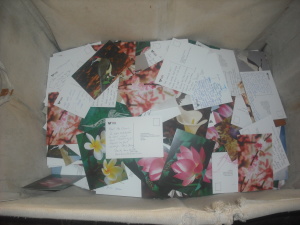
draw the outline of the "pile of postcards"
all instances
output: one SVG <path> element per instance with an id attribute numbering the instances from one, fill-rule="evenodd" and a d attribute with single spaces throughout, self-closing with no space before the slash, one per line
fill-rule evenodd
<path id="1" fill-rule="evenodd" d="M 284 127 L 286 116 L 264 53 L 257 51 L 236 51 L 206 46 L 198 42 L 176 38 L 165 41 L 141 42 L 118 42 L 96 43 L 57 53 L 50 58 L 46 98 L 45 102 L 47 118 L 46 128 L 47 160 L 48 167 L 52 168 L 52 175 L 26 187 L 47 190 L 60 190 L 71 185 L 94 191 L 99 194 L 152 198 L 205 196 L 219 193 L 242 192 L 276 189 L 283 185 L 287 175 L 289 163 L 286 154 Z"/>

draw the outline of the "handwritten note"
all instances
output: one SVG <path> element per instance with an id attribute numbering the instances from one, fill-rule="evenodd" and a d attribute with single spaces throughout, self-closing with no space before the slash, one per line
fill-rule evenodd
<path id="1" fill-rule="evenodd" d="M 85 117 L 88 112 L 94 101 L 76 82 L 69 78 L 56 100 L 54 104 L 54 105 L 59 107 L 70 112 L 83 118 L 85 118 Z"/>
<path id="2" fill-rule="evenodd" d="M 193 92 L 192 96 L 191 96 L 193 104 L 195 110 L 209 107 L 226 103 L 232 102 L 231 94 L 226 82 L 224 74 L 220 66 L 217 55 L 213 53 L 206 54 L 206 60 L 202 71 L 198 77 L 199 77 Z"/>
<path id="3" fill-rule="evenodd" d="M 205 65 L 206 57 L 208 50 L 204 48 L 194 45 L 187 43 L 182 42 L 176 39 L 173 39 L 170 45 L 167 53 L 165 57 L 164 62 L 156 78 L 155 82 L 159 84 L 178 91 L 182 92 L 186 94 L 192 94 L 196 83 L 199 79 L 199 75 L 203 72 L 203 68 Z"/>
<path id="4" fill-rule="evenodd" d="M 232 162 L 227 152 L 215 152 L 217 153 L 212 153 L 212 168 L 213 192 L 214 194 L 219 193 L 227 193 L 238 192 L 238 165 L 237 160 L 236 160 Z"/>
<path id="5" fill-rule="evenodd" d="M 242 96 L 241 95 L 237 95 L 235 99 L 235 103 L 232 116 L 231 124 L 235 125 L 239 127 L 243 128 L 253 123 L 252 122 L 252 121 L 248 111 L 248 109 L 246 105 Z"/>
<path id="6" fill-rule="evenodd" d="M 267 116 L 271 114 L 274 120 L 277 119 L 282 119 L 287 118 L 283 107 L 277 90 L 272 76 L 271 71 L 254 71 L 252 72 L 244 72 L 240 73 L 243 81 L 244 85 L 249 101 L 251 107 L 256 121 L 260 120 Z"/>
<path id="7" fill-rule="evenodd" d="M 94 100 L 93 105 L 93 107 L 115 107 L 117 99 L 118 91 L 119 78 L 117 78 L 100 96 Z"/>
<path id="8" fill-rule="evenodd" d="M 163 157 L 163 143 L 162 124 L 162 120 L 161 116 L 149 116 L 145 117 L 115 118 L 110 118 L 106 119 L 106 158 L 110 159 L 113 158 L 132 158 L 155 157 Z"/>
<path id="9" fill-rule="evenodd" d="M 240 130 L 240 134 L 255 134 L 268 133 L 272 133 L 273 153 L 273 172 L 277 172 L 288 166 L 289 166 L 289 162 L 280 139 L 279 136 L 278 132 L 274 124 L 273 120 L 271 116 L 269 116 L 248 126 Z"/>
<path id="10" fill-rule="evenodd" d="M 219 50 L 214 50 L 214 52 L 218 55 L 221 68 L 225 76 L 228 87 L 231 92 L 231 96 L 236 96 L 240 94 L 240 92 L 238 86 L 241 80 L 241 78 L 236 60 L 235 55 L 233 50 L 221 49 Z"/>

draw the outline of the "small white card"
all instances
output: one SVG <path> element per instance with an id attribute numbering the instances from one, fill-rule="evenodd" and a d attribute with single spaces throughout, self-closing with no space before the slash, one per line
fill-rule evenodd
<path id="1" fill-rule="evenodd" d="M 274 124 L 273 120 L 271 116 L 269 116 L 248 126 L 240 130 L 240 134 L 257 134 L 268 133 L 272 133 L 273 153 L 273 169 L 274 173 L 275 173 L 285 168 L 290 165 L 282 144 L 277 130 Z"/>
<path id="2" fill-rule="evenodd" d="M 273 115 L 272 116 L 274 120 L 278 119 L 282 119 L 287 118 L 283 107 L 271 73 L 271 71 L 254 71 L 250 72 L 244 72 L 240 73 L 242 78 L 246 93 L 256 121 L 260 120 L 264 118 L 269 115 Z"/>
<path id="3" fill-rule="evenodd" d="M 241 128 L 243 128 L 253 123 L 252 122 L 252 121 L 248 111 L 248 109 L 246 105 L 242 96 L 241 95 L 237 95 L 239 96 L 236 96 L 234 106 L 231 123 L 232 124 Z"/>
<path id="4" fill-rule="evenodd" d="M 133 158 L 156 157 L 163 157 L 163 137 L 162 120 L 161 116 L 150 116 L 148 117 L 138 117 L 116 118 L 107 118 L 105 123 L 106 129 L 106 159 L 119 158 Z"/>
<path id="5" fill-rule="evenodd" d="M 217 153 L 212 153 L 212 172 L 213 188 L 213 192 L 214 194 L 221 193 L 227 193 L 238 192 L 238 167 L 237 158 L 236 160 L 232 162 L 227 152 L 215 152 Z"/>

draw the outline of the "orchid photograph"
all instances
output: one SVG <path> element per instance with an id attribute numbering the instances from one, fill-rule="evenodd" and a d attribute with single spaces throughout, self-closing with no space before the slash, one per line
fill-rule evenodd
<path id="1" fill-rule="evenodd" d="M 82 160 L 88 183 L 90 190 L 119 182 L 128 179 L 123 163 L 119 160 L 115 159 L 106 159 L 106 140 L 105 129 L 106 128 L 102 127 L 77 135 L 78 144 L 80 151 Z"/>
<path id="2" fill-rule="evenodd" d="M 238 168 L 239 190 L 241 192 L 246 192 L 264 190 L 273 189 L 273 169 L 272 162 L 273 164 L 272 155 L 272 134 L 250 134 L 246 135 L 239 135 L 238 138 L 239 151 L 238 152 Z"/>
<path id="3" fill-rule="evenodd" d="M 210 163 L 211 155 L 215 146 L 215 142 L 179 129 L 177 129 L 171 146 L 170 151 L 160 178 L 159 183 L 164 190 L 176 190 L 186 194 L 191 197 L 210 195 L 212 194 L 212 183 L 211 181 L 212 167 Z"/>

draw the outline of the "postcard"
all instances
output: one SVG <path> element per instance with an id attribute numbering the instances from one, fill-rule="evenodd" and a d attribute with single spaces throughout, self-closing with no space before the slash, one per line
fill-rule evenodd
<path id="1" fill-rule="evenodd" d="M 151 50 L 152 50 L 156 53 L 157 57 L 160 57 L 162 61 L 163 60 L 164 60 L 169 50 L 169 46 L 172 44 L 172 40 L 165 40 L 163 41 L 151 41 L 150 44 Z M 188 39 L 177 39 L 178 42 L 187 43 L 188 43 Z"/>
<path id="2" fill-rule="evenodd" d="M 132 76 L 128 80 L 123 79 L 123 81 L 119 83 L 119 93 L 125 102 L 129 110 L 133 116 L 138 116 L 152 108 L 156 105 L 160 104 L 174 97 L 178 92 L 154 83 L 161 66 L 162 61 L 142 71 L 138 71 Z"/>
<path id="3" fill-rule="evenodd" d="M 72 186 L 73 183 L 84 177 L 82 176 L 77 176 L 63 175 L 53 174 L 34 182 L 30 184 L 23 187 L 23 188 L 36 190 L 45 191 L 57 191 L 62 190 L 68 187 Z"/>
<path id="4" fill-rule="evenodd" d="M 201 77 L 201 73 L 203 73 L 204 67 L 206 60 L 208 50 L 195 45 L 183 42 L 177 39 L 173 39 L 171 42 L 161 68 L 157 76 L 155 81 L 156 83 L 186 94 L 193 94 L 195 84 Z M 154 51 L 157 52 L 155 48 Z"/>
<path id="5" fill-rule="evenodd" d="M 227 122 L 231 123 L 233 112 L 233 110 L 235 106 L 234 102 L 230 102 L 230 103 L 219 105 L 216 109 L 212 110 L 216 123 L 220 123 L 221 122 L 225 119 L 227 119 Z M 235 99 L 234 97 L 233 99 Z"/>
<path id="6" fill-rule="evenodd" d="M 119 196 L 140 197 L 142 197 L 142 186 L 141 181 L 129 168 L 125 166 L 126 174 L 127 172 L 128 179 L 117 183 L 106 186 L 101 188 L 95 189 L 97 195 L 98 194 L 112 195 Z"/>
<path id="7" fill-rule="evenodd" d="M 265 134 L 254 134 L 238 135 L 238 142 L 240 149 L 238 153 L 238 163 L 239 167 L 238 171 L 239 181 L 239 192 L 244 192 L 264 190 L 268 190 L 273 189 L 273 179 L 272 152 L 273 154 L 272 145 L 272 133 L 267 133 Z"/>
<path id="8" fill-rule="evenodd" d="M 289 166 L 289 162 L 286 154 L 281 141 L 280 140 L 279 135 L 277 131 L 271 116 L 269 116 L 248 126 L 240 130 L 241 135 L 242 134 L 246 134 L 265 133 L 272 133 L 273 137 L 273 169 L 275 173 Z"/>
<path id="9" fill-rule="evenodd" d="M 127 180 L 127 176 L 125 168 L 123 163 L 119 160 L 115 158 L 113 159 L 107 159 L 106 155 L 107 147 L 107 139 L 104 127 L 100 129 L 96 129 L 77 135 L 77 139 L 86 176 L 89 186 L 90 190 L 94 190 L 94 189 L 115 183 L 125 180 Z"/>
<path id="10" fill-rule="evenodd" d="M 217 142 L 218 142 L 220 146 L 224 146 L 231 160 L 233 161 L 237 159 L 239 147 L 238 146 L 237 140 L 237 136 L 239 133 L 240 128 L 233 125 L 229 123 L 229 118 L 223 120 L 222 121 L 214 126 L 218 134 L 219 139 L 218 137 Z"/>
<path id="11" fill-rule="evenodd" d="M 117 78 L 100 96 L 96 99 L 94 101 L 92 105 L 92 107 L 115 107 L 118 95 L 118 92 L 119 78 Z"/>
<path id="12" fill-rule="evenodd" d="M 68 78 L 88 60 L 95 52 L 90 45 L 86 45 L 80 47 L 52 54 L 54 56 L 50 58 L 48 74 L 47 93 L 54 92 L 60 92 L 61 88 L 64 84 L 65 80 Z"/>
<path id="13" fill-rule="evenodd" d="M 106 158 L 110 159 L 115 158 L 131 158 L 154 157 L 163 157 L 163 143 L 162 120 L 160 116 L 148 116 L 146 117 L 139 117 L 117 118 L 107 118 L 105 123 L 106 131 Z"/>
<path id="14" fill-rule="evenodd" d="M 192 134 L 195 134 L 200 136 L 205 137 L 207 130 L 209 118 L 211 112 L 211 108 L 207 108 L 198 110 L 194 110 L 192 105 L 187 105 L 189 106 L 178 107 L 181 113 L 181 114 L 173 118 L 168 120 L 163 123 L 163 129 L 164 143 L 170 145 L 171 145 L 172 142 L 177 128 L 178 129 L 183 130 Z"/>
<path id="15" fill-rule="evenodd" d="M 162 122 L 164 122 L 177 116 L 181 114 L 181 112 L 179 108 L 175 99 L 176 98 L 172 98 L 162 103 L 154 106 L 154 107 L 140 115 L 141 116 L 153 116 L 160 115 L 162 118 Z"/>
<path id="16" fill-rule="evenodd" d="M 237 97 L 236 95 L 234 107 L 232 115 L 231 124 L 232 124 L 241 128 L 243 128 L 251 124 L 252 124 L 252 120 L 249 114 L 249 112 L 242 95 L 238 95 Z"/>
<path id="17" fill-rule="evenodd" d="M 214 50 L 214 52 L 218 55 L 221 68 L 225 76 L 228 87 L 231 93 L 231 96 L 236 96 L 240 94 L 240 92 L 238 86 L 241 80 L 241 78 L 236 60 L 235 55 L 233 50 L 221 49 L 219 50 Z"/>
<path id="18" fill-rule="evenodd" d="M 213 188 L 213 192 L 214 194 L 221 193 L 227 193 L 238 192 L 238 163 L 236 158 L 236 160 L 232 162 L 227 152 L 216 152 L 212 153 L 212 174 Z"/>
<path id="19" fill-rule="evenodd" d="M 70 112 L 84 119 L 89 109 L 92 105 L 94 101 L 93 100 L 73 79 L 68 79 L 63 87 L 56 100 L 54 104 L 54 105 Z"/>
<path id="20" fill-rule="evenodd" d="M 280 140 L 284 149 L 286 154 L 287 154 L 286 137 L 285 130 L 285 126 L 280 126 L 282 127 L 276 127 L 277 131 L 277 134 L 279 134 Z M 274 181 L 279 180 L 284 180 L 288 179 L 288 165 L 287 167 L 277 172 L 274 172 Z"/>
<path id="21" fill-rule="evenodd" d="M 48 101 L 49 101 L 48 105 L 47 120 L 47 130 L 46 141 L 47 145 L 54 145 L 73 144 L 77 144 L 76 135 L 82 132 L 78 129 L 79 123 L 80 125 L 81 118 L 73 114 L 54 105 L 54 103 L 59 93 L 50 93 L 48 97 Z"/>
<path id="22" fill-rule="evenodd" d="M 226 81 L 225 76 L 219 62 L 218 55 L 214 53 L 206 54 L 206 60 L 200 63 L 202 64 L 201 72 L 199 72 L 199 77 L 196 82 L 194 89 L 191 95 L 191 98 L 195 109 L 199 109 L 203 108 L 210 107 L 226 103 L 232 102 L 231 93 Z M 203 48 L 200 47 L 200 49 L 205 49 Z"/>
<path id="23" fill-rule="evenodd" d="M 91 107 L 87 115 L 84 119 L 82 119 L 78 128 L 83 131 L 87 132 L 94 129 L 104 127 L 105 125 L 105 119 L 108 118 L 128 117 L 132 117 L 126 106 L 122 104 L 117 102 L 115 107 Z"/>
<path id="24" fill-rule="evenodd" d="M 63 166 L 59 166 L 51 168 L 51 172 L 52 174 L 69 175 L 80 175 L 85 177 L 86 176 L 83 165 L 81 164 L 69 164 L 71 165 Z M 87 184 L 87 188 L 88 190 L 88 186 Z"/>
<path id="25" fill-rule="evenodd" d="M 66 145 L 61 146 L 55 145 L 50 145 L 48 146 L 47 157 L 47 165 L 49 168 L 62 166 L 66 166 L 72 164 L 78 164 L 82 163 L 80 159 L 81 159 L 80 154 L 78 154 Z M 72 146 L 74 145 L 69 145 Z"/>
<path id="26" fill-rule="evenodd" d="M 270 114 L 271 114 L 274 120 L 287 118 L 283 107 L 271 73 L 271 71 L 256 71 L 254 72 L 245 72 L 241 73 L 242 80 L 253 112 L 255 120 L 257 121 L 262 119 Z"/>
<path id="27" fill-rule="evenodd" d="M 211 156 L 215 143 L 215 142 L 184 131 L 177 129 L 164 167 L 159 182 L 162 190 L 171 190 L 173 189 L 187 194 L 191 197 L 210 195 L 212 194 L 212 166 L 210 162 Z"/>
<path id="28" fill-rule="evenodd" d="M 142 196 L 145 198 L 162 198 L 166 197 L 168 193 L 160 189 L 158 182 L 161 176 L 168 154 L 169 150 L 169 146 L 164 145 L 164 156 L 162 157 L 153 157 L 129 159 L 124 159 L 124 161 L 123 161 L 128 168 L 142 181 Z"/>
<path id="29" fill-rule="evenodd" d="M 134 61 L 127 55 L 125 53 L 121 52 L 119 48 L 110 41 L 101 48 L 85 63 L 75 72 L 72 76 L 85 91 L 95 100 L 118 76 L 125 69 L 132 65 Z"/>

